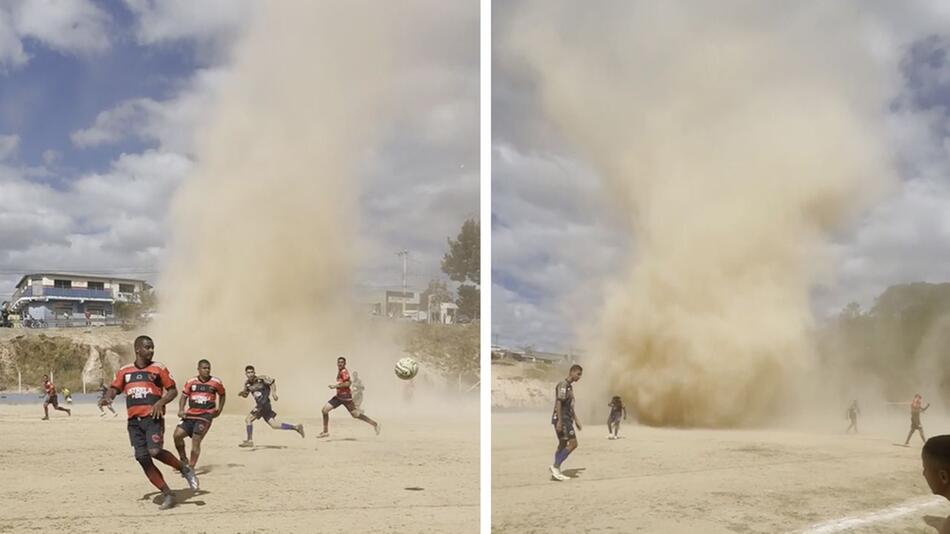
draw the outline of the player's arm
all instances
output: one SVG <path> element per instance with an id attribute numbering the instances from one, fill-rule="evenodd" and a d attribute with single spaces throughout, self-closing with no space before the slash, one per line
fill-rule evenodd
<path id="1" fill-rule="evenodd" d="M 572 406 L 571 412 L 572 410 L 572 418 L 578 430 L 582 430 L 582 425 L 578 418 L 577 419 L 576 413 Z"/>
<path id="2" fill-rule="evenodd" d="M 271 392 L 271 396 L 274 401 L 278 401 L 278 396 L 277 391 L 276 380 L 272 379 L 270 383 Z"/>
<path id="3" fill-rule="evenodd" d="M 152 407 L 151 414 L 154 419 L 158 419 L 163 417 L 165 406 L 170 402 L 175 399 L 178 393 L 176 384 L 172 383 L 165 391 L 164 395 Z"/>
<path id="4" fill-rule="evenodd" d="M 561 432 L 563 428 L 562 404 L 561 399 L 557 399 L 556 402 L 555 408 L 557 416 L 556 419 L 556 431 Z"/>
<path id="5" fill-rule="evenodd" d="M 213 414 L 213 418 L 219 417 L 223 411 L 225 405 L 226 399 L 226 395 L 223 391 L 219 393 L 220 401 L 217 410 Z"/>
<path id="6" fill-rule="evenodd" d="M 186 411 L 186 402 L 189 396 L 187 392 L 187 386 L 186 391 L 181 394 L 179 401 L 179 408 L 177 416 L 181 418 Z"/>
<path id="7" fill-rule="evenodd" d="M 623 419 L 626 420 L 627 418 L 627 413 L 625 405 L 622 406 L 623 415 Z"/>
<path id="8" fill-rule="evenodd" d="M 921 409 L 921 412 L 923 412 L 927 410 L 930 406 L 929 402 L 926 406 Z"/>

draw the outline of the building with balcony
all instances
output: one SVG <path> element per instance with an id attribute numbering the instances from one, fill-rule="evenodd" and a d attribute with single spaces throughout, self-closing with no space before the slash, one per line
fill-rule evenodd
<path id="1" fill-rule="evenodd" d="M 114 305 L 119 302 L 134 302 L 139 300 L 143 292 L 151 288 L 144 280 L 62 273 L 31 273 L 23 276 L 18 283 L 8 305 L 10 312 L 24 316 L 28 315 L 34 319 L 41 319 L 51 323 L 63 321 L 85 321 L 87 311 L 93 321 L 111 320 L 115 314 Z"/>

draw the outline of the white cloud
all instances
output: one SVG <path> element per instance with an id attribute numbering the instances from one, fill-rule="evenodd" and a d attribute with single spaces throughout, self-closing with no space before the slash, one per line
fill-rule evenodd
<path id="1" fill-rule="evenodd" d="M 189 40 L 211 48 L 211 53 L 218 54 L 226 51 L 248 24 L 253 14 L 254 3 L 249 0 L 206 0 L 199 2 L 188 0 L 125 0 L 125 5 L 137 16 L 136 37 L 140 43 L 148 45 L 181 40 Z"/>
<path id="2" fill-rule="evenodd" d="M 54 0 L 12 0 L 0 5 L 0 68 L 10 69 L 22 66 L 29 61 L 29 55 L 24 51 L 23 39 L 32 39 L 51 49 L 68 54 L 87 55 L 103 52 L 110 47 L 109 31 L 112 20 L 109 14 L 89 0 L 58 1 Z"/>
<path id="3" fill-rule="evenodd" d="M 196 128 L 213 108 L 216 95 L 227 76 L 225 70 L 215 69 L 198 70 L 190 79 L 183 83 L 175 97 L 160 102 L 150 98 L 138 98 L 121 101 L 113 107 L 99 113 L 91 126 L 71 133 L 70 138 L 76 147 L 85 148 L 114 144 L 130 138 L 157 143 L 161 150 L 185 153 L 193 153 Z"/>
<path id="4" fill-rule="evenodd" d="M 104 51 L 109 48 L 110 43 L 108 35 L 111 18 L 108 13 L 98 7 L 89 0 L 58 1 L 54 0 L 32 0 L 14 4 L 13 15 L 18 33 L 22 36 L 36 39 L 56 50 L 69 53 L 91 53 Z"/>

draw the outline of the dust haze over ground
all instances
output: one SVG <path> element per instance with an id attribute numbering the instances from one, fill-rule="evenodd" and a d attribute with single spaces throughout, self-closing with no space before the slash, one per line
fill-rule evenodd
<path id="1" fill-rule="evenodd" d="M 198 358 L 208 357 L 214 370 L 232 390 L 241 386 L 245 364 L 279 380 L 280 405 L 311 411 L 333 395 L 326 385 L 334 382 L 337 355 L 345 354 L 367 384 L 367 395 L 400 395 L 404 385 L 394 379 L 391 368 L 401 351 L 393 336 L 352 309 L 351 286 L 361 259 L 359 239 L 360 161 L 401 109 L 419 107 L 403 76 L 428 60 L 424 51 L 432 34 L 465 20 L 458 9 L 435 2 L 300 2 L 261 3 L 243 41 L 236 47 L 234 62 L 210 122 L 197 132 L 196 169 L 180 189 L 173 206 L 173 236 L 170 256 L 159 286 L 172 289 L 161 292 L 160 318 L 155 325 L 156 358 L 178 370 L 193 369 Z"/>
<path id="2" fill-rule="evenodd" d="M 514 15 L 504 48 L 533 70 L 544 110 L 566 140 L 597 169 L 627 222 L 634 253 L 627 267 L 608 286 L 603 311 L 587 333 L 587 379 L 601 399 L 618 393 L 647 424 L 718 427 L 755 424 L 815 396 L 823 389 L 809 384 L 822 374 L 817 370 L 809 290 L 832 274 L 829 235 L 857 217 L 897 181 L 893 148 L 887 143 L 886 112 L 899 87 L 899 41 L 907 36 L 889 26 L 888 17 L 860 2 L 781 4 L 741 2 L 642 2 L 523 2 Z"/>

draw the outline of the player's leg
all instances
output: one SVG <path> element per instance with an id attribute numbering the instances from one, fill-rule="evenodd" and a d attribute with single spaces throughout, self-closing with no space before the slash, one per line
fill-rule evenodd
<path id="1" fill-rule="evenodd" d="M 238 446 L 245 447 L 249 447 L 253 446 L 253 442 L 252 438 L 253 434 L 253 422 L 258 418 L 255 411 L 251 411 L 245 419 L 246 427 L 246 433 L 247 439 Z"/>
<path id="2" fill-rule="evenodd" d="M 68 409 L 59 406 L 57 397 L 51 397 L 51 402 L 50 402 L 55 410 L 60 411 L 64 411 L 69 415 L 71 416 L 71 411 Z"/>
<path id="3" fill-rule="evenodd" d="M 909 442 L 916 428 L 912 425 L 910 430 L 905 441 L 905 444 L 903 445 L 909 445 Z"/>
<path id="4" fill-rule="evenodd" d="M 321 409 L 323 426 L 323 431 L 317 436 L 318 438 L 327 437 L 329 434 L 328 430 L 329 420 L 329 413 L 340 405 L 341 403 L 337 397 L 332 397 L 328 403 Z"/>
<path id="5" fill-rule="evenodd" d="M 621 420 L 618 416 L 615 421 L 614 426 L 614 436 L 615 438 L 619 438 L 619 429 L 621 424 Z"/>
<path id="6" fill-rule="evenodd" d="M 148 450 L 148 439 L 140 420 L 130 420 L 128 423 L 128 430 L 130 441 L 133 447 L 135 459 L 139 463 L 148 479 L 164 496 L 161 509 L 171 508 L 174 504 L 174 500 L 171 492 L 161 473 L 155 465 Z"/>
<path id="7" fill-rule="evenodd" d="M 49 418 L 48 409 L 49 401 L 47 400 L 48 401 L 44 401 L 43 406 L 44 412 L 44 416 L 41 420 L 48 420 Z"/>
<path id="8" fill-rule="evenodd" d="M 113 414 L 113 416 L 117 416 L 117 414 L 115 410 L 113 408 L 111 403 L 107 405 L 107 407 Z"/>
<path id="9" fill-rule="evenodd" d="M 193 490 L 198 490 L 198 480 L 196 476 L 187 461 L 183 462 L 177 458 L 169 451 L 163 448 L 164 428 L 164 419 L 147 419 L 141 423 L 144 428 L 147 441 L 148 453 L 150 457 L 163 463 L 179 471 Z"/>
<path id="10" fill-rule="evenodd" d="M 302 438 L 305 436 L 304 429 L 302 424 L 298 424 L 282 423 L 274 416 L 266 419 L 267 424 L 272 428 L 276 430 L 292 430 L 298 432 Z"/>
<path id="11" fill-rule="evenodd" d="M 358 409 L 353 401 L 343 403 L 350 414 L 352 418 L 358 419 L 367 423 L 371 425 L 375 429 L 377 436 L 379 433 L 379 424 L 364 413 Z"/>
<path id="12" fill-rule="evenodd" d="M 188 459 L 185 443 L 185 438 L 189 436 L 190 433 L 186 426 L 191 426 L 187 420 L 182 420 L 175 428 L 173 435 L 174 444 L 179 456 L 179 460 L 183 463 L 188 462 L 187 457 Z M 193 441 L 193 450 L 194 448 L 194 439 Z"/>
<path id="13" fill-rule="evenodd" d="M 926 443 L 926 440 L 922 426 L 918 426 L 918 430 L 923 443 Z"/>
<path id="14" fill-rule="evenodd" d="M 192 448 L 189 463 L 193 469 L 196 467 L 197 461 L 200 454 L 202 440 L 210 429 L 211 421 L 205 421 L 203 420 L 195 422 L 192 436 Z"/>

